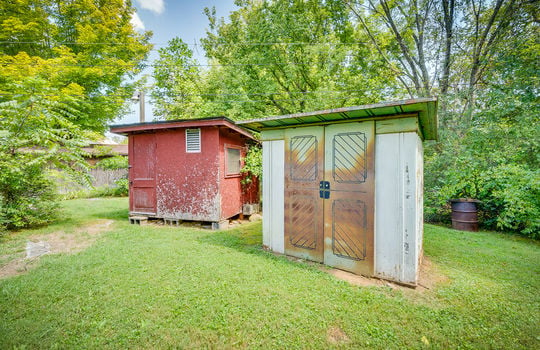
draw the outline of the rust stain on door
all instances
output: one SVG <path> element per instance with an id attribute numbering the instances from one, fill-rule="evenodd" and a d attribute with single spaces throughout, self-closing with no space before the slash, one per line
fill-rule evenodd
<path id="1" fill-rule="evenodd" d="M 287 130 L 285 149 L 286 154 L 285 167 L 285 254 L 320 262 L 323 262 L 323 240 L 324 230 L 323 223 L 320 219 L 323 214 L 323 201 L 319 197 L 319 182 L 323 179 L 324 131 L 321 127 L 307 127 Z"/>
<path id="2" fill-rule="evenodd" d="M 325 179 L 329 184 L 329 195 L 324 204 L 325 249 L 324 260 L 325 264 L 356 273 L 369 276 L 373 275 L 374 265 L 374 174 L 374 154 L 375 126 L 373 120 L 360 123 L 338 124 L 325 127 Z"/>

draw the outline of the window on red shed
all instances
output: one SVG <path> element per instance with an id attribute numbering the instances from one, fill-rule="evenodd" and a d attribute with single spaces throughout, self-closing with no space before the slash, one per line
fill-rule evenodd
<path id="1" fill-rule="evenodd" d="M 240 148 L 226 147 L 226 175 L 240 175 L 241 165 L 241 155 Z"/>

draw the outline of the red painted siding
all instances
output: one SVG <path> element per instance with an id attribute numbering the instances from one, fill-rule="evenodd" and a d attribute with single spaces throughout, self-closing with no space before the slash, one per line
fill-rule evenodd
<path id="1" fill-rule="evenodd" d="M 240 182 L 242 178 L 241 174 L 235 175 L 227 175 L 226 169 L 227 167 L 227 159 L 226 148 L 236 148 L 240 149 L 241 158 L 245 157 L 246 149 L 246 140 L 241 138 L 239 134 L 226 128 L 220 128 L 220 140 L 219 144 L 220 166 L 220 178 L 221 184 L 220 188 L 221 194 L 221 205 L 223 213 L 223 217 L 230 217 L 239 214 L 242 210 L 242 187 Z"/>
<path id="2" fill-rule="evenodd" d="M 150 217 L 217 222 L 241 213 L 243 203 L 258 203 L 258 186 L 253 186 L 246 192 L 241 184 L 242 174 L 227 174 L 227 163 L 226 148 L 229 147 L 240 150 L 240 156 L 245 157 L 247 142 L 252 140 L 252 136 L 247 132 L 239 128 L 223 117 L 211 120 L 164 122 L 148 123 L 113 127 L 112 131 L 129 135 L 130 180 L 132 184 L 130 188 L 130 214 L 136 214 L 138 206 L 144 206 Z M 200 128 L 201 152 L 195 153 L 186 153 L 186 128 Z M 153 210 L 147 209 L 151 205 L 140 202 L 151 197 L 148 203 L 155 203 Z M 139 184 L 143 189 L 135 189 L 133 184 Z"/>
<path id="3" fill-rule="evenodd" d="M 219 142 L 219 136 L 217 127 L 202 127 L 201 132 L 201 153 L 186 153 L 185 128 L 157 132 L 157 153 L 158 164 L 157 185 L 157 216 L 165 218 L 173 218 L 185 220 L 214 221 L 219 221 L 221 217 L 218 176 L 219 162 L 218 146 Z"/>

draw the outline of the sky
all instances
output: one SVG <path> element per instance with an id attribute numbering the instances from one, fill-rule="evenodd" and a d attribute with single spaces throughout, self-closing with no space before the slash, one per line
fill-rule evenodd
<path id="1" fill-rule="evenodd" d="M 153 31 L 153 36 L 151 42 L 155 44 L 154 49 L 150 54 L 148 61 L 150 63 L 158 57 L 156 50 L 166 45 L 168 41 L 177 36 L 188 44 L 193 44 L 205 36 L 208 25 L 208 20 L 203 11 L 205 7 L 215 7 L 217 16 L 227 18 L 230 12 L 239 8 L 234 5 L 234 0 L 133 0 L 133 4 L 137 11 L 131 21 L 135 28 L 140 31 L 144 30 Z M 139 121 L 139 105 L 135 102 L 131 107 L 131 113 L 115 121 L 114 124 L 120 124 L 135 123 Z M 152 121 L 154 117 L 152 111 L 152 106 L 147 95 L 145 106 L 145 121 Z M 151 69 L 146 69 L 143 74 L 151 75 Z M 194 52 L 194 57 L 197 57 L 197 52 Z M 205 59 L 202 55 L 199 59 Z M 202 49 L 198 52 L 202 54 Z"/>

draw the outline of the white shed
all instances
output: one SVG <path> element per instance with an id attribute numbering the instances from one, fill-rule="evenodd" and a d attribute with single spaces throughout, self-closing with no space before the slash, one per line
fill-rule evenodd
<path id="1" fill-rule="evenodd" d="M 372 276 L 416 286 L 422 254 L 423 224 L 423 141 L 437 139 L 437 98 L 420 98 L 416 99 L 295 114 L 238 122 L 242 126 L 260 132 L 263 145 L 263 244 L 273 251 L 326 264 L 341 269 L 368 276 Z"/>

